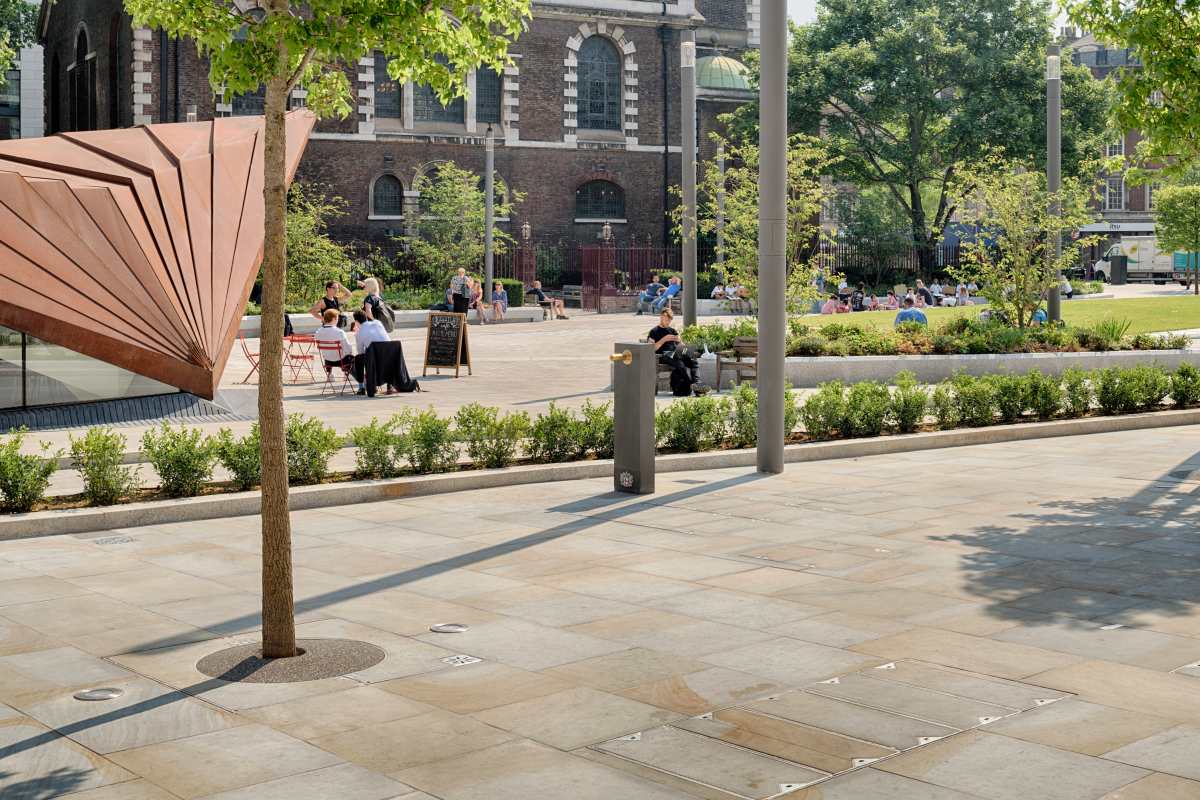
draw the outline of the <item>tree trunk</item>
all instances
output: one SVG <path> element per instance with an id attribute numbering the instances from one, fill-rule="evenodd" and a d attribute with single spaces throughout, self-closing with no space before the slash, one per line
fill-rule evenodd
<path id="1" fill-rule="evenodd" d="M 259 413 L 262 467 L 262 635 L 264 656 L 270 658 L 296 656 L 290 522 L 288 500 L 288 477 L 282 383 L 284 295 L 286 279 L 286 139 L 285 113 L 288 90 L 286 77 L 278 75 L 265 85 L 264 174 L 265 231 L 260 352 Z M 285 58 L 278 72 L 283 72 L 287 64 Z"/>
<path id="2" fill-rule="evenodd" d="M 931 277 L 934 266 L 934 261 L 932 249 L 932 237 L 927 229 L 926 218 L 920 193 L 920 187 L 916 184 L 909 184 L 910 202 L 910 216 L 913 244 L 917 251 L 918 261 L 918 278 L 927 279 Z"/>

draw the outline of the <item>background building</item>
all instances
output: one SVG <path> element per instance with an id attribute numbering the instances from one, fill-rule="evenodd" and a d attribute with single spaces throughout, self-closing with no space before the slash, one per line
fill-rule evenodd
<path id="1" fill-rule="evenodd" d="M 506 224 L 515 232 L 528 221 L 534 241 L 594 243 L 607 222 L 618 242 L 665 244 L 671 239 L 666 212 L 674 202 L 668 188 L 680 182 L 680 41 L 684 30 L 695 30 L 700 58 L 721 56 L 720 61 L 702 61 L 698 117 L 702 152 L 720 114 L 751 97 L 737 54 L 757 44 L 758 0 L 682 0 L 657 4 L 612 0 L 563 0 L 535 4 L 530 27 L 512 47 L 513 65 L 500 74 L 484 68 L 468 77 L 468 95 L 444 107 L 427 87 L 391 80 L 381 54 L 351 66 L 355 114 L 318 123 L 297 178 L 346 199 L 348 212 L 330 230 L 338 239 L 388 248 L 421 209 L 416 182 L 446 160 L 482 173 L 485 135 L 490 125 L 498 144 L 495 161 L 501 192 L 520 192 L 526 197 Z M 159 31 L 133 27 L 119 0 L 61 0 L 43 5 L 38 30 L 44 45 L 47 132 L 117 127 L 154 122 L 261 113 L 263 96 L 215 97 L 208 83 L 208 66 L 191 42 L 172 39 Z M 292 104 L 304 103 L 304 91 L 297 90 Z"/>

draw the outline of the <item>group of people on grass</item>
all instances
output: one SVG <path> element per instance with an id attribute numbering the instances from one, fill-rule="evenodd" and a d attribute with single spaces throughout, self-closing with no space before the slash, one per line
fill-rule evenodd
<path id="1" fill-rule="evenodd" d="M 852 290 L 843 279 L 836 293 L 831 293 L 820 309 L 821 314 L 832 314 L 882 310 L 899 310 L 906 300 L 911 300 L 914 308 L 942 306 L 963 306 L 974 305 L 973 295 L 979 290 L 975 282 L 959 283 L 952 290 L 949 283 L 943 285 L 936 279 L 928 287 L 918 278 L 913 288 L 906 291 L 901 298 L 895 290 L 888 290 L 886 297 L 882 302 L 873 292 L 867 292 L 864 284 L 860 283 Z"/>

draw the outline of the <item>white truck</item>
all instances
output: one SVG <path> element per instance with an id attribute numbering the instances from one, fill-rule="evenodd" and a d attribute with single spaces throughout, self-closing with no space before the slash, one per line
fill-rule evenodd
<path id="1" fill-rule="evenodd" d="M 1114 243 L 1094 265 L 1095 279 L 1108 282 L 1112 275 L 1111 263 L 1114 256 L 1125 256 L 1127 260 L 1127 282 L 1151 282 L 1161 285 L 1174 280 L 1185 286 L 1190 285 L 1191 273 L 1196 267 L 1198 255 L 1194 253 L 1189 267 L 1186 251 L 1168 252 L 1159 250 L 1155 236 L 1131 236 Z"/>

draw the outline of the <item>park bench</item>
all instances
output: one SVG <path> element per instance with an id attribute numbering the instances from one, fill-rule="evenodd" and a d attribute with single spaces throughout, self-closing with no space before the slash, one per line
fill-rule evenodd
<path id="1" fill-rule="evenodd" d="M 756 380 L 757 376 L 757 368 L 758 346 L 757 337 L 736 337 L 731 349 L 717 352 L 717 374 L 716 378 L 717 390 L 721 388 L 722 376 L 724 372 L 734 372 L 734 385 L 740 384 L 741 380 L 746 377 Z"/>
<path id="2" fill-rule="evenodd" d="M 564 307 L 569 303 L 574 303 L 580 308 L 582 308 L 582 285 L 563 285 L 561 294 Z"/>

